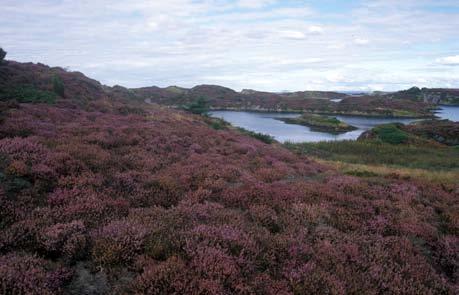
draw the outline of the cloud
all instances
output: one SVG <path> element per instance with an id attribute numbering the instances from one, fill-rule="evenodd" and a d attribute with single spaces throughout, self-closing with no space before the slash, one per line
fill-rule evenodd
<path id="1" fill-rule="evenodd" d="M 251 9 L 264 7 L 272 4 L 276 2 L 276 0 L 241 0 L 237 1 L 238 6 L 245 8 L 251 8 Z"/>
<path id="2" fill-rule="evenodd" d="M 299 31 L 287 30 L 283 30 L 285 31 L 280 31 L 279 34 L 282 38 L 290 39 L 295 40 L 301 40 L 306 38 L 306 36 L 303 32 Z"/>
<path id="3" fill-rule="evenodd" d="M 454 40 L 459 24 L 459 6 L 456 1 L 446 0 L 397 1 L 393 0 L 368 0 L 356 1 L 351 5 L 341 5 L 331 12 L 329 6 L 318 1 L 307 1 L 245 0 L 174 0 L 162 1 L 140 0 L 92 0 L 70 1 L 42 0 L 3 0 L 0 15 L 0 43 L 8 52 L 8 58 L 20 61 L 42 62 L 54 66 L 69 66 L 109 85 L 120 84 L 130 87 L 157 85 L 164 86 L 175 84 L 188 87 L 203 83 L 222 84 L 236 89 L 249 88 L 274 91 L 286 89 L 294 90 L 317 89 L 365 89 L 372 85 L 385 90 L 393 90 L 416 84 L 428 87 L 459 86 L 459 67 L 446 65 L 457 65 L 458 42 Z"/>
<path id="4" fill-rule="evenodd" d="M 354 38 L 354 43 L 358 45 L 365 45 L 369 44 L 370 41 L 367 39 L 360 38 L 356 38 L 355 40 Z"/>
<path id="5" fill-rule="evenodd" d="M 459 55 L 454 55 L 456 56 L 449 56 L 437 59 L 436 62 L 443 65 L 455 66 L 459 66 Z"/>
<path id="6" fill-rule="evenodd" d="M 314 34 L 320 34 L 324 32 L 324 29 L 322 27 L 314 25 L 308 27 L 308 32 Z"/>

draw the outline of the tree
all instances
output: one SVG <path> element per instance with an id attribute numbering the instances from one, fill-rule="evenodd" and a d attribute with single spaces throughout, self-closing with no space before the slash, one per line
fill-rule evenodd
<path id="1" fill-rule="evenodd" d="M 8 52 L 5 52 L 1 47 L 0 50 L 0 63 L 2 63 L 7 53 Z"/>
<path id="2" fill-rule="evenodd" d="M 63 82 L 61 78 L 56 74 L 53 77 L 52 81 L 53 83 L 53 89 L 55 93 L 62 97 L 66 96 L 65 95 L 65 90 Z"/>

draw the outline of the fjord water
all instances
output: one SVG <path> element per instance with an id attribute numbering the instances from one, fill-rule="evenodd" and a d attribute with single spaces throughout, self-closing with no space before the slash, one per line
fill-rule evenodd
<path id="1" fill-rule="evenodd" d="M 312 131 L 309 127 L 299 125 L 287 124 L 275 118 L 293 118 L 301 115 L 297 113 L 280 113 L 258 112 L 234 111 L 214 111 L 209 114 L 217 118 L 221 118 L 235 126 L 244 128 L 248 130 L 271 135 L 277 140 L 281 142 L 312 142 L 342 140 L 355 140 L 364 132 L 378 125 L 389 123 L 399 123 L 408 124 L 419 119 L 385 117 L 381 118 L 356 116 L 335 116 L 340 120 L 350 125 L 357 127 L 359 129 L 338 135 L 322 132 Z M 436 115 L 442 119 L 448 119 L 454 121 L 459 121 L 459 106 L 441 106 Z"/>
<path id="2" fill-rule="evenodd" d="M 455 122 L 459 122 L 459 106 L 441 106 L 437 112 L 436 111 L 436 115 L 442 119 L 447 119 Z"/>
<path id="3" fill-rule="evenodd" d="M 248 130 L 271 135 L 277 140 L 281 142 L 314 142 L 340 140 L 356 140 L 364 131 L 368 130 L 377 125 L 394 122 L 409 123 L 415 119 L 397 118 L 378 118 L 351 116 L 337 116 L 337 118 L 359 129 L 339 135 L 329 133 L 312 131 L 309 127 L 285 123 L 275 118 L 296 117 L 301 114 L 295 113 L 277 113 L 255 112 L 233 111 L 214 111 L 209 114 L 217 118 L 221 118 L 235 126 L 244 128 Z"/>

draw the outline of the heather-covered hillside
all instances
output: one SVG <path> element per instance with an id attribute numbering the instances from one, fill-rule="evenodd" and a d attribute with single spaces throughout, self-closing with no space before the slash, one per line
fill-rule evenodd
<path id="1" fill-rule="evenodd" d="M 66 93 L 49 102 L 16 99 L 14 90 L 0 99 L 0 293 L 9 294 L 367 294 L 452 294 L 458 293 L 459 231 L 458 184 L 432 183 L 396 176 L 365 178 L 343 175 L 331 168 L 295 154 L 276 144 L 267 144 L 229 129 L 215 130 L 199 116 L 129 99 L 129 92 L 121 88 L 108 90 L 82 75 L 58 70 Z M 1 66 L 2 89 L 28 86 L 54 93 L 53 76 L 56 70 L 42 66 L 10 63 Z M 11 72 L 25 68 L 28 74 L 20 79 Z"/>
<path id="2" fill-rule="evenodd" d="M 174 87 L 163 88 L 155 87 L 150 87 L 135 89 L 124 89 L 124 93 L 128 93 L 139 100 L 145 100 L 159 104 L 178 107 L 192 103 L 199 99 L 205 99 L 210 109 L 285 112 L 289 111 L 302 112 L 312 112 L 328 114 L 345 114 L 375 116 L 425 117 L 432 116 L 431 110 L 433 105 L 429 102 L 414 100 L 408 97 L 355 96 L 350 96 L 342 93 L 313 91 L 295 92 L 282 94 L 249 90 L 238 92 L 225 87 L 210 85 L 202 85 L 189 89 Z M 342 101 L 336 102 L 332 101 L 337 99 Z"/>

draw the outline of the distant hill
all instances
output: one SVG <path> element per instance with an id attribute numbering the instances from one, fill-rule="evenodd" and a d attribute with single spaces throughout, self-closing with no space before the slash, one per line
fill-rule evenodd
<path id="1" fill-rule="evenodd" d="M 239 110 L 266 111 L 285 111 L 359 115 L 423 117 L 432 115 L 431 111 L 434 104 L 452 104 L 459 103 L 459 89 L 425 89 L 414 88 L 393 93 L 379 93 L 375 95 L 350 95 L 343 93 L 327 91 L 306 91 L 279 93 L 264 92 L 246 89 L 240 92 L 224 87 L 216 85 L 199 85 L 192 88 L 185 88 L 174 86 L 163 88 L 154 86 L 130 89 L 119 85 L 111 87 L 103 85 L 97 81 L 89 78 L 78 72 L 70 72 L 58 67 L 53 68 L 42 64 L 22 63 L 11 61 L 4 61 L 0 67 L 0 96 L 7 96 L 11 93 L 29 93 L 36 90 L 44 92 L 38 96 L 53 95 L 60 99 L 72 98 L 81 102 L 93 101 L 99 99 L 109 99 L 143 101 L 174 107 L 182 107 L 193 103 L 198 99 L 205 99 L 210 109 Z M 62 93 L 56 90 L 56 79 L 62 86 Z M 22 85 L 28 85 L 27 89 L 23 90 Z"/>
<path id="2" fill-rule="evenodd" d="M 387 93 L 386 97 L 400 99 L 407 99 L 417 101 L 423 101 L 429 103 L 438 104 L 455 105 L 459 105 L 459 89 L 433 88 L 424 88 L 412 87 L 410 89 L 388 94 Z"/>

